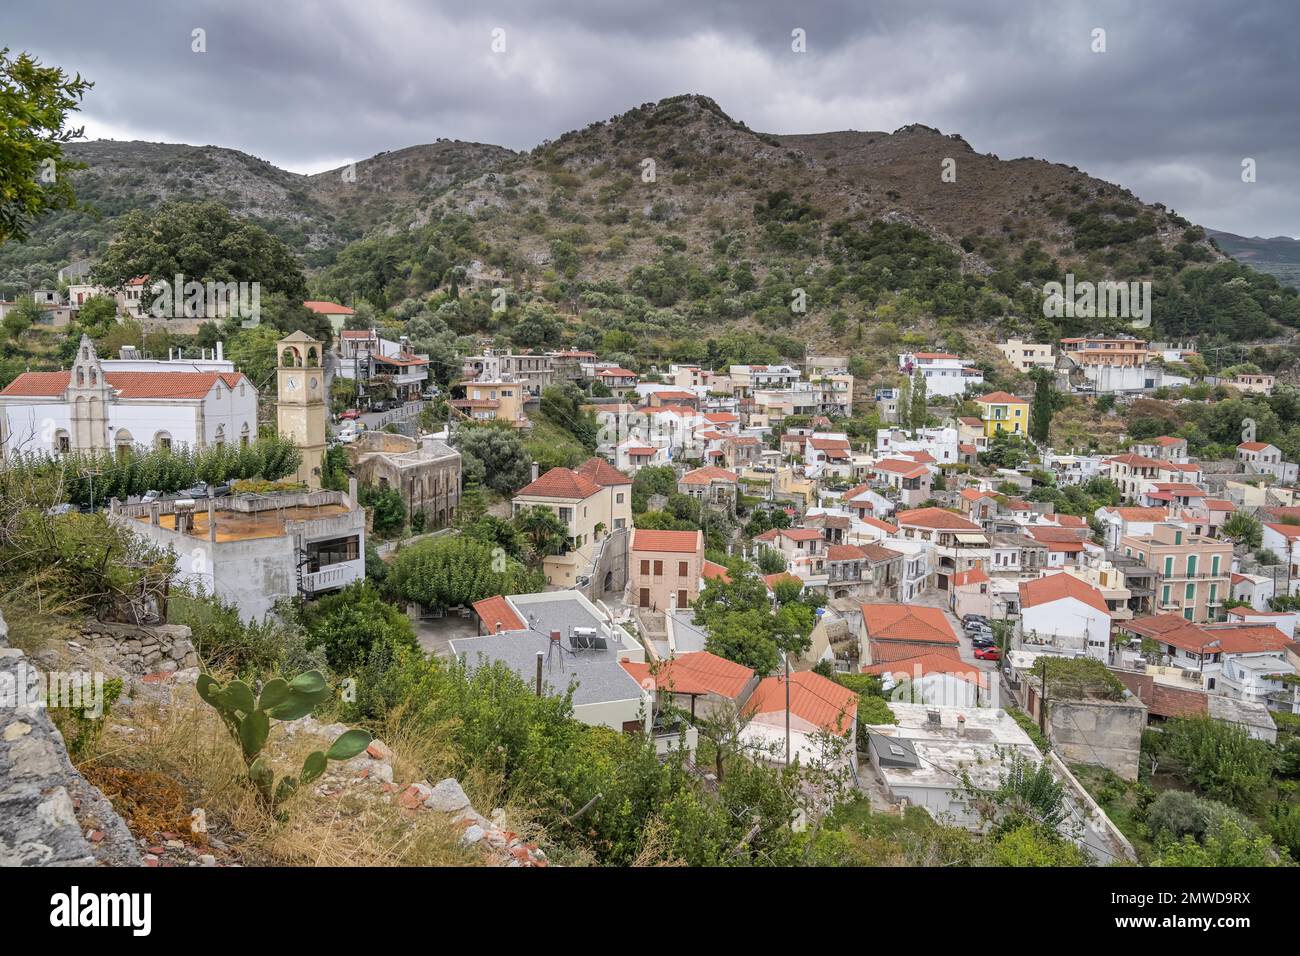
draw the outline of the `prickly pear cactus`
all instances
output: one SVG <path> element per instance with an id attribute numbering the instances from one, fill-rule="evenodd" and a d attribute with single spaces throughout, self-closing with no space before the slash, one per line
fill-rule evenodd
<path id="1" fill-rule="evenodd" d="M 277 780 L 264 750 L 268 741 L 272 720 L 291 721 L 306 716 L 317 705 L 332 696 L 332 689 L 319 671 L 311 670 L 288 681 L 278 677 L 266 682 L 257 696 L 246 682 L 235 680 L 222 684 L 206 673 L 199 676 L 195 687 L 201 698 L 218 712 L 235 742 L 240 746 L 248 771 L 249 780 L 265 805 L 280 817 L 282 804 L 302 786 L 310 784 L 323 774 L 329 760 L 344 761 L 360 754 L 371 742 L 371 735 L 364 730 L 352 729 L 340 735 L 326 751 L 316 751 L 308 755 L 298 776 L 286 775 Z"/>

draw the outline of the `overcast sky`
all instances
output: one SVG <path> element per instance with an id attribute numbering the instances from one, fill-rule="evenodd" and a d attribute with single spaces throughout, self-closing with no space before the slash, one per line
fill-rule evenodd
<path id="1" fill-rule="evenodd" d="M 315 172 L 391 149 L 448 137 L 524 149 L 640 104 L 680 93 L 704 93 L 756 131 L 795 133 L 847 129 L 891 130 L 915 122 L 962 134 L 976 150 L 1008 158 L 1031 156 L 1071 164 L 1167 205 L 1200 224 L 1248 235 L 1300 235 L 1300 64 L 1300 4 L 1292 0 L 1136 0 L 1083 3 L 1042 0 L 848 0 L 844 2 L 780 3 L 763 0 L 192 0 L 2 0 L 0 42 L 96 81 L 82 114 L 89 138 L 142 139 L 235 147 L 299 172 Z M 1256 160 L 1257 182 L 1242 182 L 1244 158 Z M 791 50 L 795 29 L 806 31 L 806 53 Z M 206 53 L 193 52 L 195 29 L 205 30 Z M 493 52 L 493 30 L 504 30 L 505 52 Z M 1093 52 L 1095 29 L 1105 29 L 1105 52 Z"/>

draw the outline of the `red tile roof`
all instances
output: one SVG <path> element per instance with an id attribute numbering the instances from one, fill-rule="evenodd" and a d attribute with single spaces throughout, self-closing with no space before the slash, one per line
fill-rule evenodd
<path id="1" fill-rule="evenodd" d="M 884 531 L 889 534 L 897 534 L 898 530 L 898 526 L 868 515 L 864 515 L 859 520 L 868 525 Z"/>
<path id="2" fill-rule="evenodd" d="M 936 507 L 930 507 L 904 511 L 896 514 L 895 519 L 900 526 L 908 525 L 930 529 L 981 532 L 981 527 L 961 515 Z"/>
<path id="3" fill-rule="evenodd" d="M 932 674 L 948 674 L 981 687 L 987 686 L 987 678 L 975 665 L 964 662 L 950 654 L 938 653 L 925 653 L 919 655 L 865 665 L 861 668 L 861 673 L 882 675 L 888 673 L 898 678 L 909 679 Z"/>
<path id="4" fill-rule="evenodd" d="M 687 484 L 709 484 L 715 481 L 721 481 L 735 483 L 739 480 L 734 472 L 715 466 L 706 466 L 686 473 L 680 478 L 680 483 Z"/>
<path id="5" fill-rule="evenodd" d="M 885 663 L 905 660 L 932 653 L 942 656 L 949 657 L 955 661 L 960 661 L 958 645 L 939 645 L 931 643 L 886 640 L 868 640 L 868 656 L 873 664 Z"/>
<path id="6" fill-rule="evenodd" d="M 575 469 L 575 473 L 587 478 L 602 487 L 628 485 L 632 484 L 632 478 L 618 470 L 602 458 L 592 457 Z"/>
<path id="7" fill-rule="evenodd" d="M 697 530 L 683 531 L 642 529 L 634 529 L 632 547 L 633 551 L 688 553 L 692 554 L 702 551 L 703 542 L 701 532 Z"/>
<path id="8" fill-rule="evenodd" d="M 502 630 L 510 631 L 526 629 L 527 625 L 512 608 L 504 596 L 493 596 L 473 603 L 472 607 L 478 615 L 488 633 L 498 633 L 497 625 L 500 624 Z"/>
<path id="9" fill-rule="evenodd" d="M 1175 614 L 1164 614 L 1134 619 L 1120 625 L 1124 630 L 1160 641 L 1194 653 L 1257 653 L 1286 650 L 1293 642 L 1274 625 L 1233 624 L 1223 625 L 1196 625 Z"/>
<path id="10" fill-rule="evenodd" d="M 1270 443 L 1255 441 L 1250 442 L 1242 442 L 1236 447 L 1240 450 L 1251 451 L 1261 451 L 1270 447 Z"/>
<path id="11" fill-rule="evenodd" d="M 570 499 L 584 499 L 598 493 L 601 489 L 594 481 L 567 468 L 557 466 L 516 492 L 516 496 L 528 496 Z"/>
<path id="12" fill-rule="evenodd" d="M 1109 615 L 1109 609 L 1100 590 L 1080 579 L 1063 571 L 1020 583 L 1019 588 L 1021 608 L 1029 608 L 1068 598 L 1075 599 Z"/>
<path id="13" fill-rule="evenodd" d="M 1161 461 L 1147 457 L 1135 454 L 1125 454 L 1106 459 L 1107 462 L 1124 464 L 1131 467 L 1152 468 L 1158 468 L 1163 467 L 1165 463 Z"/>
<path id="14" fill-rule="evenodd" d="M 789 705 L 791 713 L 826 731 L 843 734 L 851 729 L 857 714 L 858 698 L 856 693 L 843 686 L 812 671 L 791 673 L 789 680 Z M 760 682 L 745 708 L 747 714 L 758 715 L 786 711 L 786 677 L 782 675 L 767 678 Z"/>
<path id="15" fill-rule="evenodd" d="M 659 664 L 656 673 L 652 673 L 652 665 L 648 663 L 623 661 L 622 667 L 645 688 L 692 695 L 715 694 L 726 699 L 735 700 L 755 676 L 752 669 L 705 651 L 683 654 Z"/>
<path id="16" fill-rule="evenodd" d="M 242 373 L 202 372 L 120 372 L 105 372 L 104 377 L 109 386 L 123 399 L 197 399 L 205 397 L 219 380 L 231 389 L 245 380 Z M 0 393 L 5 396 L 60 397 L 68 387 L 71 377 L 71 371 L 27 372 L 21 374 Z"/>
<path id="17" fill-rule="evenodd" d="M 778 584 L 788 581 L 797 583 L 802 586 L 804 582 L 800 577 L 787 571 L 784 571 L 762 576 L 768 590 L 774 590 Z"/>
<path id="18" fill-rule="evenodd" d="M 355 314 L 354 310 L 348 307 L 333 302 L 313 300 L 308 300 L 303 303 L 304 307 L 319 314 L 329 315 L 333 314 L 344 315 L 351 315 Z"/>
<path id="19" fill-rule="evenodd" d="M 958 639 L 945 613 L 939 608 L 893 604 L 864 604 L 861 608 L 868 637 L 872 640 L 885 641 L 900 641 L 931 644 L 958 645 Z"/>
<path id="20" fill-rule="evenodd" d="M 1014 404 L 1027 405 L 1029 404 L 1027 400 L 1010 394 L 1004 391 L 996 391 L 985 395 L 978 396 L 974 399 L 976 403 L 983 404 Z"/>
<path id="21" fill-rule="evenodd" d="M 904 478 L 922 477 L 930 472 L 925 465 L 914 462 L 894 459 L 887 459 L 877 462 L 873 467 L 874 471 L 885 472 L 899 475 Z"/>
<path id="22" fill-rule="evenodd" d="M 719 580 L 725 583 L 731 583 L 732 579 L 728 570 L 725 566 L 706 560 L 702 563 L 701 576 L 706 579 L 713 580 Z"/>
<path id="23" fill-rule="evenodd" d="M 1189 689 L 1171 687 L 1159 683 L 1150 675 L 1118 670 L 1113 670 L 1114 675 L 1141 701 L 1146 705 L 1150 714 L 1159 717 L 1191 717 L 1208 713 L 1208 697 L 1206 693 Z"/>
<path id="24" fill-rule="evenodd" d="M 862 560 L 867 557 L 866 553 L 862 548 L 853 545 L 833 544 L 828 546 L 826 557 L 827 561 L 843 561 Z"/>
<path id="25" fill-rule="evenodd" d="M 779 530 L 780 535 L 794 541 L 802 541 L 819 540 L 825 537 L 822 530 L 814 528 L 788 528 Z"/>
<path id="26" fill-rule="evenodd" d="M 990 579 L 986 572 L 981 568 L 975 568 L 968 571 L 958 572 L 952 576 L 952 587 L 960 587 L 970 585 L 987 583 Z"/>

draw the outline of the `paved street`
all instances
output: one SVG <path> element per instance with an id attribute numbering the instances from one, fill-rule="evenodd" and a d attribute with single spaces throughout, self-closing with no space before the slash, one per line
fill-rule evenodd
<path id="1" fill-rule="evenodd" d="M 999 667 L 998 662 L 975 659 L 973 645 L 969 637 L 965 634 L 960 621 L 947 607 L 948 592 L 936 589 L 930 589 L 918 596 L 914 603 L 921 606 L 941 608 L 958 635 L 960 646 L 960 656 L 963 661 L 970 663 L 982 670 L 992 673 L 997 671 Z"/>

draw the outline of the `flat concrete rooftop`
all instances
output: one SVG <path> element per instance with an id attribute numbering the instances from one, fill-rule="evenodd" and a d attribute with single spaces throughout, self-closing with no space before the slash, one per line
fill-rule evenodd
<path id="1" fill-rule="evenodd" d="M 219 508 L 214 511 L 217 542 L 225 542 L 278 537 L 284 535 L 286 522 L 319 520 L 349 513 L 350 509 L 346 504 L 322 504 L 313 506 L 303 505 L 252 512 L 237 511 Z M 209 515 L 204 501 L 198 501 L 193 514 L 193 526 L 187 535 L 206 540 L 209 536 Z M 176 514 L 164 514 L 159 517 L 159 526 L 172 531 L 176 530 Z M 150 523 L 150 515 L 136 515 L 133 519 L 147 525 Z"/>

